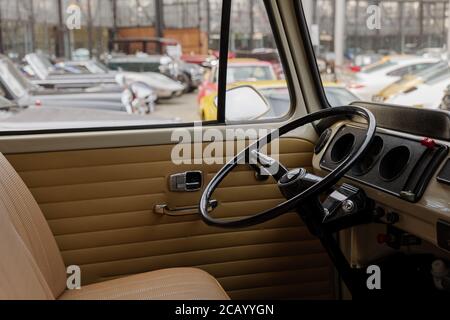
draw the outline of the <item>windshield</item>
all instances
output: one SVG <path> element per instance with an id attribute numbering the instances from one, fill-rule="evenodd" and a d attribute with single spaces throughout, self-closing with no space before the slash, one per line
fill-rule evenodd
<path id="1" fill-rule="evenodd" d="M 449 2 L 438 0 L 380 0 L 376 1 L 350 0 L 343 1 L 325 0 L 310 0 L 303 10 L 309 27 L 309 31 L 315 54 L 325 60 L 326 67 L 319 70 L 322 80 L 331 82 L 346 89 L 360 101 L 364 101 L 394 105 L 444 111 L 450 110 L 450 91 L 446 89 L 450 81 L 450 39 L 449 35 L 450 17 Z M 349 96 L 347 92 L 329 88 L 325 90 L 329 103 L 333 105 L 341 98 Z M 366 58 L 371 64 L 366 65 L 362 58 Z"/>

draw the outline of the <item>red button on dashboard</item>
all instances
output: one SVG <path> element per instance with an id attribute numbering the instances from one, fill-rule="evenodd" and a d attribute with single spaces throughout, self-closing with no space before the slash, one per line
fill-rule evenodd
<path id="1" fill-rule="evenodd" d="M 436 145 L 436 144 L 435 140 L 434 140 L 430 138 L 424 138 L 421 142 L 422 145 L 430 149 L 433 149 Z"/>

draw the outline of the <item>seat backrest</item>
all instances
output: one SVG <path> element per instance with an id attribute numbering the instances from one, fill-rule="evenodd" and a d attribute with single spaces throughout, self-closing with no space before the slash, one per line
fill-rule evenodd
<path id="1" fill-rule="evenodd" d="M 52 299 L 60 296 L 66 287 L 66 270 L 59 250 L 53 235 L 43 214 L 35 200 L 23 181 L 4 156 L 0 153 L 0 257 L 0 298 L 11 299 Z"/>

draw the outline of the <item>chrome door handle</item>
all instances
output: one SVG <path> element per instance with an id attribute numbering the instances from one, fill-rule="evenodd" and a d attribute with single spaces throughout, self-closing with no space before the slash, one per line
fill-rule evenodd
<path id="1" fill-rule="evenodd" d="M 155 205 L 154 209 L 154 213 L 162 215 L 173 216 L 181 216 L 194 215 L 199 214 L 199 211 L 198 206 L 181 207 L 177 208 L 171 208 L 166 204 L 162 204 L 160 205 Z M 213 211 L 218 205 L 218 201 L 216 200 L 210 200 L 209 204 L 208 209 L 209 212 Z"/>

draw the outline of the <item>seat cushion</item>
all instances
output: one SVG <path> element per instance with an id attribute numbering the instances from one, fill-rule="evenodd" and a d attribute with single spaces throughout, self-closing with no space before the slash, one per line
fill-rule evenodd
<path id="1" fill-rule="evenodd" d="M 78 290 L 72 290 L 64 292 L 59 298 L 63 300 L 228 300 L 229 297 L 219 284 L 216 279 L 207 273 L 201 270 L 193 268 L 176 268 L 172 269 L 165 269 L 112 280 L 85 286 Z"/>

